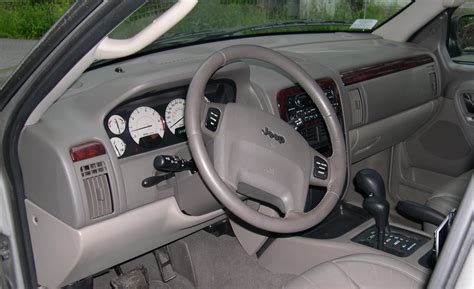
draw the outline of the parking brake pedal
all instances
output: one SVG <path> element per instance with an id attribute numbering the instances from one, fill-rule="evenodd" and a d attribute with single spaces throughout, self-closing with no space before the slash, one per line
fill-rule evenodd
<path id="1" fill-rule="evenodd" d="M 176 273 L 171 263 L 171 261 L 167 246 L 166 246 L 156 250 L 153 252 L 157 262 L 159 270 L 160 271 L 163 282 L 168 282 L 176 277 Z"/>

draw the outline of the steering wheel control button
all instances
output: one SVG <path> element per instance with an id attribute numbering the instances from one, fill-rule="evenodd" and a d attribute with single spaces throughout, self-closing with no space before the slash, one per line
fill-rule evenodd
<path id="1" fill-rule="evenodd" d="M 328 175 L 328 165 L 326 161 L 320 157 L 316 156 L 314 158 L 314 165 L 313 176 L 320 179 L 324 180 L 327 179 Z"/>
<path id="2" fill-rule="evenodd" d="M 209 108 L 207 112 L 205 124 L 205 127 L 211 131 L 214 132 L 217 130 L 221 112 L 220 111 L 219 109 L 215 108 Z"/>

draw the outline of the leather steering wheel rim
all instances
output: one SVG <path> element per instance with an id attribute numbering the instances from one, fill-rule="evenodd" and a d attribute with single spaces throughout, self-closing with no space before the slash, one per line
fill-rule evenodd
<path id="1" fill-rule="evenodd" d="M 292 233 L 306 230 L 320 223 L 331 211 L 339 200 L 343 192 L 347 170 L 346 155 L 346 149 L 343 131 L 336 113 L 320 87 L 305 70 L 287 57 L 271 49 L 252 45 L 236 45 L 217 51 L 206 60 L 199 68 L 195 74 L 188 89 L 185 112 L 185 127 L 191 152 L 200 174 L 206 184 L 217 199 L 235 215 L 253 226 L 267 231 L 281 233 Z M 268 63 L 277 67 L 291 75 L 313 100 L 326 123 L 331 141 L 333 153 L 331 157 L 326 159 L 329 170 L 327 181 L 322 182 L 327 189 L 326 194 L 318 205 L 310 211 L 305 213 L 301 211 L 301 205 L 299 211 L 288 211 L 284 217 L 274 217 L 263 214 L 249 207 L 241 200 L 236 192 L 236 188 L 231 188 L 219 175 L 207 151 L 203 137 L 210 133 L 205 126 L 205 113 L 203 117 L 203 95 L 208 82 L 216 71 L 227 65 L 244 59 L 252 59 Z M 308 164 L 302 165 L 306 172 L 313 174 L 316 160 L 314 156 L 322 157 L 308 146 L 308 152 L 306 156 Z M 226 106 L 221 106 L 222 117 L 226 116 Z M 314 176 L 309 176 L 309 181 L 319 182 Z M 271 122 L 276 121 L 266 116 L 270 123 L 268 127 L 272 126 Z M 289 130 L 285 130 L 291 137 L 296 138 Z M 271 144 L 273 148 L 279 145 Z M 271 169 L 277 170 L 280 168 L 276 167 Z M 262 110 L 260 113 L 265 114 Z"/>

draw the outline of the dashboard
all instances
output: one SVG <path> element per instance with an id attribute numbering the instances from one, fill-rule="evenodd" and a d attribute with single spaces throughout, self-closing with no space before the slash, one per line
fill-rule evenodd
<path id="1" fill-rule="evenodd" d="M 246 38 L 179 48 L 144 56 L 88 71 L 42 116 L 41 121 L 27 127 L 22 131 L 19 150 L 29 220 L 42 220 L 29 226 L 33 241 L 37 240 L 35 256 L 40 268 L 52 268 L 56 273 L 52 281 L 45 271 L 37 272 L 44 284 L 60 287 L 169 243 L 224 218 L 224 212 L 198 173 L 181 172 L 153 187 L 142 187 L 144 178 L 161 175 L 153 166 L 156 155 L 173 155 L 185 160 L 192 158 L 186 139 L 183 117 L 188 86 L 200 64 L 218 49 L 242 43 L 260 45 L 274 49 L 293 59 L 318 82 L 337 114 L 345 132 L 348 160 L 355 163 L 402 141 L 428 121 L 435 112 L 440 94 L 440 73 L 435 59 L 429 51 L 415 46 L 391 42 L 372 35 L 332 33 L 311 35 L 301 34 Z M 234 102 L 267 112 L 281 118 L 299 131 L 312 147 L 326 155 L 331 155 L 330 141 L 324 121 L 311 99 L 294 81 L 274 68 L 247 61 L 227 65 L 215 73 L 204 94 L 209 101 L 223 103 Z M 71 160 L 71 149 L 94 143 L 85 153 L 93 156 L 79 161 Z M 66 238 L 83 250 L 72 250 L 62 244 Z M 54 264 L 50 262 L 51 256 L 43 252 L 57 252 Z"/>
<path id="2" fill-rule="evenodd" d="M 186 133 L 184 125 L 184 118 L 185 100 L 188 86 L 184 86 L 163 91 L 153 91 L 139 96 L 116 107 L 108 114 L 104 120 L 104 125 L 118 159 L 177 144 L 186 141 Z M 223 103 L 235 102 L 236 94 L 235 83 L 231 80 L 225 79 L 215 81 L 211 81 L 206 88 L 205 96 L 209 102 Z"/>

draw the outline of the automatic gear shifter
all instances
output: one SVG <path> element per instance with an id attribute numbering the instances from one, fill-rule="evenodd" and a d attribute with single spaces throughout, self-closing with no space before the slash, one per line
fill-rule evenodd
<path id="1" fill-rule="evenodd" d="M 377 229 L 377 248 L 383 251 L 384 237 L 385 231 L 388 227 L 389 205 L 385 198 L 385 189 L 382 177 L 375 170 L 369 169 L 363 169 L 356 174 L 354 181 L 356 191 L 360 193 L 364 198 L 363 207 L 374 217 Z"/>

